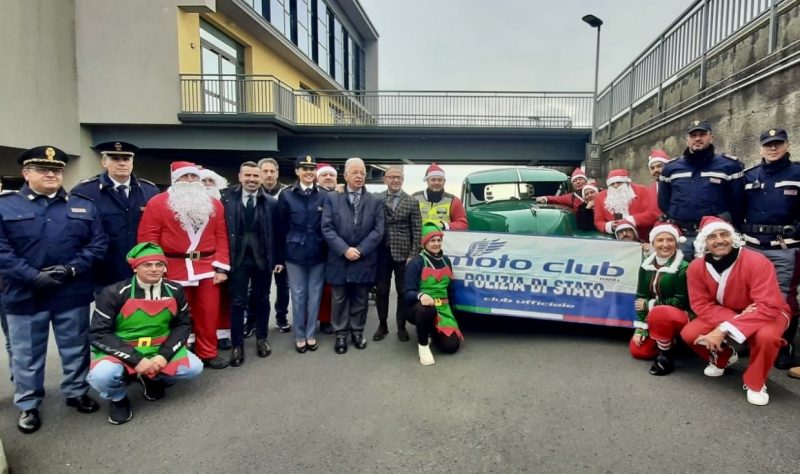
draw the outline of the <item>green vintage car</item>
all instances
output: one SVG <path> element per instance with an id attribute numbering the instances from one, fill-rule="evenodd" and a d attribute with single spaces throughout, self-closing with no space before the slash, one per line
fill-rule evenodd
<path id="1" fill-rule="evenodd" d="M 465 178 L 462 189 L 462 200 L 464 204 L 470 230 L 501 232 L 518 234 L 598 237 L 602 234 L 592 231 L 579 231 L 574 213 L 566 207 L 556 205 L 536 204 L 535 197 L 564 194 L 570 192 L 569 179 L 567 175 L 557 170 L 541 167 L 513 167 L 488 170 L 472 173 Z"/>

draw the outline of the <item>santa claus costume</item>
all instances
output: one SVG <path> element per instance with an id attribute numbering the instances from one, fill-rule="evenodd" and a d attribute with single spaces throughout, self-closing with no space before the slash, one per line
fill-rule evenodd
<path id="1" fill-rule="evenodd" d="M 560 205 L 571 208 L 575 212 L 577 213 L 580 206 L 585 203 L 582 191 L 584 186 L 589 183 L 587 177 L 581 168 L 575 168 L 571 176 L 570 181 L 573 187 L 573 192 L 569 194 L 565 194 L 554 196 L 543 196 L 544 201 L 548 204 Z"/>
<path id="2" fill-rule="evenodd" d="M 181 284 L 189 302 L 194 332 L 196 336 L 195 353 L 211 368 L 221 368 L 228 364 L 217 363 L 217 340 L 216 333 L 220 300 L 220 289 L 214 282 L 216 273 L 227 273 L 230 269 L 229 251 L 226 225 L 222 204 L 208 195 L 199 179 L 200 171 L 195 164 L 188 162 L 174 162 L 171 167 L 172 187 L 151 199 L 146 206 L 139 228 L 138 237 L 139 242 L 152 242 L 162 247 L 167 258 L 168 268 L 166 277 Z M 177 182 L 186 175 L 198 176 L 197 182 Z"/>
<path id="3" fill-rule="evenodd" d="M 648 236 L 650 231 L 660 214 L 654 211 L 654 207 L 651 203 L 651 192 L 647 187 L 632 183 L 627 170 L 621 169 L 616 169 L 609 172 L 606 182 L 609 188 L 600 192 L 595 199 L 595 226 L 598 231 L 609 234 L 614 234 L 614 230 L 618 222 L 624 219 L 633 223 L 636 227 L 638 236 Z M 623 184 L 617 187 L 611 187 L 618 182 Z"/>
<path id="4" fill-rule="evenodd" d="M 702 219 L 700 229 L 694 244 L 697 258 L 690 263 L 687 274 L 689 297 L 691 307 L 697 318 L 687 324 L 681 332 L 682 338 L 700 357 L 710 362 L 704 373 L 709 376 L 721 376 L 726 367 L 738 360 L 735 350 L 727 346 L 716 352 L 711 351 L 703 345 L 703 336 L 717 329 L 740 344 L 747 343 L 750 347 L 750 362 L 743 376 L 749 402 L 758 405 L 765 405 L 769 399 L 766 390 L 765 382 L 781 347 L 785 342 L 781 336 L 788 326 L 790 311 L 781 293 L 773 265 L 765 256 L 741 246 L 741 239 L 730 224 L 717 217 L 707 216 Z M 724 230 L 731 233 L 734 243 L 731 252 L 720 259 L 706 253 L 706 239 L 717 230 Z"/>

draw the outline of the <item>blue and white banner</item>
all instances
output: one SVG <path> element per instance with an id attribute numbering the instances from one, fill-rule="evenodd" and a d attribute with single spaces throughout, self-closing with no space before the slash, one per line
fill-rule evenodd
<path id="1" fill-rule="evenodd" d="M 641 255 L 641 244 L 597 239 L 533 236 L 476 232 L 445 232 L 444 251 L 451 260 L 455 276 L 453 302 L 456 309 L 473 313 L 502 315 L 615 326 L 632 327 L 635 317 L 634 302 Z"/>

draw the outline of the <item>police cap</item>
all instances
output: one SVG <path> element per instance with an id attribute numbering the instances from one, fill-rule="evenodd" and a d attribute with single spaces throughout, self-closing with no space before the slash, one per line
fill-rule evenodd
<path id="1" fill-rule="evenodd" d="M 38 166 L 54 168 L 64 168 L 66 164 L 69 160 L 69 156 L 63 151 L 56 147 L 47 145 L 43 145 L 29 149 L 21 153 L 17 159 L 18 163 L 23 166 Z"/>
<path id="2" fill-rule="evenodd" d="M 788 142 L 788 135 L 785 129 L 781 128 L 774 128 L 763 132 L 760 136 L 760 142 L 762 146 L 768 143 L 780 141 L 781 142 Z"/>
<path id="3" fill-rule="evenodd" d="M 106 142 L 98 144 L 94 148 L 105 156 L 106 155 L 111 155 L 134 156 L 138 149 L 135 145 L 126 142 L 118 141 Z"/>
<path id="4" fill-rule="evenodd" d="M 690 134 L 695 131 L 704 131 L 710 133 L 712 132 L 712 127 L 710 123 L 706 121 L 695 120 L 690 123 L 687 128 L 687 134 Z"/>
<path id="5" fill-rule="evenodd" d="M 309 155 L 301 155 L 296 158 L 295 163 L 295 169 L 303 167 L 307 167 L 316 169 L 317 162 L 315 158 Z"/>

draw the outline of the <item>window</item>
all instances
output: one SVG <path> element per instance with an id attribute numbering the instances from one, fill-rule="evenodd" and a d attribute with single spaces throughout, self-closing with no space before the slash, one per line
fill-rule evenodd
<path id="1" fill-rule="evenodd" d="M 310 58 L 312 57 L 311 46 L 311 16 L 310 0 L 297 0 L 292 4 L 296 6 L 296 11 L 295 15 L 297 20 L 294 24 L 293 33 L 293 41 L 304 54 Z"/>
<path id="2" fill-rule="evenodd" d="M 312 5 L 315 9 L 314 13 L 315 21 L 314 25 L 316 29 L 315 34 L 315 47 L 313 59 L 325 73 L 330 72 L 329 50 L 328 8 L 322 0 L 313 0 Z"/>
<path id="3" fill-rule="evenodd" d="M 332 26 L 333 34 L 333 59 L 332 70 L 334 79 L 339 83 L 343 85 L 345 81 L 344 68 L 345 61 L 344 60 L 344 44 L 345 40 L 343 27 L 340 21 L 333 16 Z"/>
<path id="4" fill-rule="evenodd" d="M 288 0 L 270 0 L 269 7 L 269 20 L 271 24 L 287 38 L 291 38 L 292 23 L 291 8 Z"/>
<path id="5" fill-rule="evenodd" d="M 201 21 L 200 35 L 201 39 L 201 67 L 203 78 L 204 111 L 215 113 L 234 113 L 238 112 L 240 101 L 237 84 L 237 75 L 242 74 L 244 70 L 243 57 L 244 48 L 222 32 L 207 22 Z"/>

